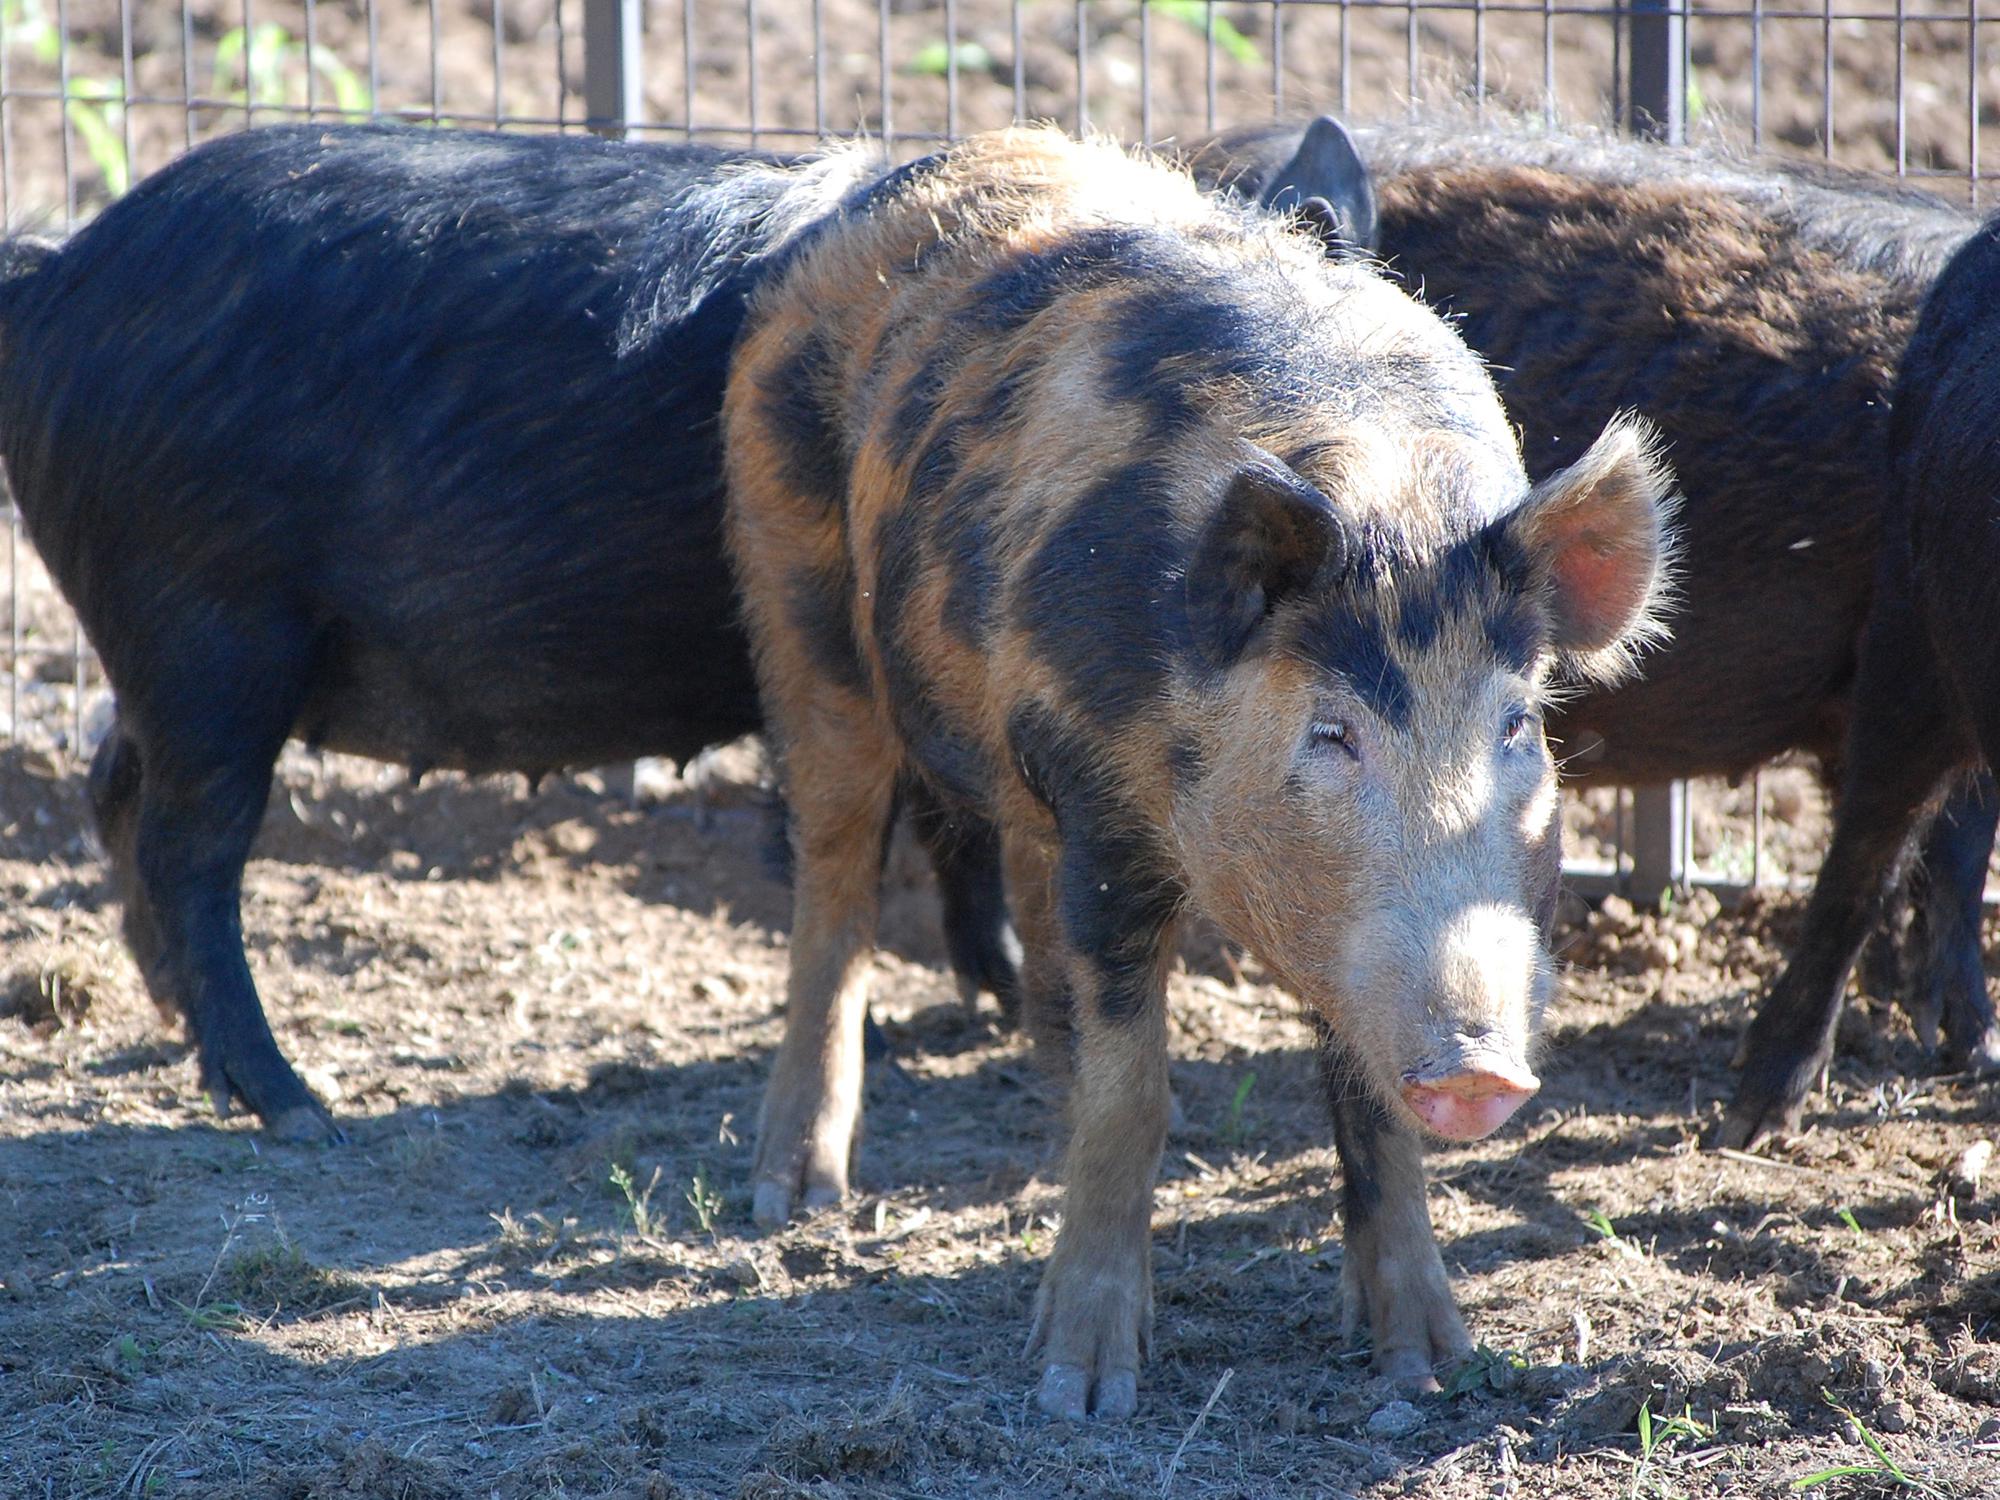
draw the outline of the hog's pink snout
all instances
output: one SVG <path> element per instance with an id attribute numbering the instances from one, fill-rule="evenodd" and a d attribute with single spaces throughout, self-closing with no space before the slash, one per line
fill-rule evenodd
<path id="1" fill-rule="evenodd" d="M 1539 1080 L 1523 1062 L 1492 1046 L 1464 1043 L 1451 1046 L 1402 1075 L 1402 1099 L 1432 1133 L 1450 1140 L 1474 1140 L 1488 1135 L 1511 1117 L 1539 1088 Z"/>

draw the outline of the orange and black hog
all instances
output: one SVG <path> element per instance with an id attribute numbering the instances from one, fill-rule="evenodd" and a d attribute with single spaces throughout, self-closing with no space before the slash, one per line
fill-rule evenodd
<path id="1" fill-rule="evenodd" d="M 1533 489 L 1489 378 L 1447 325 L 1368 268 L 1331 263 L 1300 225 L 1205 197 L 1178 171 L 1043 130 L 978 136 L 893 176 L 757 293 L 733 363 L 725 403 L 728 523 L 762 695 L 794 813 L 795 904 L 787 1029 L 765 1097 L 754 1171 L 754 1213 L 766 1225 L 845 1193 L 860 1101 L 861 1038 L 882 844 L 902 777 L 1004 830 L 1015 893 L 1031 965 L 1059 968 L 1072 1001 L 1073 1109 L 1065 1219 L 1035 1307 L 1043 1409 L 1062 1416 L 1130 1414 L 1150 1321 L 1148 1220 L 1169 1110 L 1164 983 L 1181 917 L 1204 912 L 1303 997 L 1331 1039 L 1346 1087 L 1337 1136 L 1347 1178 L 1349 1312 L 1366 1311 L 1382 1368 L 1418 1382 L 1467 1342 L 1427 1220 L 1419 1135 L 1476 1138 L 1499 1126 L 1536 1088 L 1530 1051 L 1553 975 L 1541 928 L 1557 879 L 1556 779 L 1540 726 L 1552 666 L 1610 678 L 1656 628 L 1666 478 L 1633 425 L 1616 422 L 1574 466 Z"/>

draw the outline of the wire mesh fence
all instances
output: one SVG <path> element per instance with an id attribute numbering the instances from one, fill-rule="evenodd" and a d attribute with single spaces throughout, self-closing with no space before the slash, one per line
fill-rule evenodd
<path id="1" fill-rule="evenodd" d="M 975 130 L 1030 118 L 1162 145 L 1237 123 L 1328 110 L 1367 120 L 1442 109 L 1603 124 L 1665 136 L 1701 135 L 1923 180 L 1931 189 L 1982 205 L 2000 168 L 2000 0 L 1622 0 L 822 0 L 0 0 L 0 214 L 10 232 L 66 233 L 147 173 L 209 136 L 280 120 L 394 119 L 427 126 L 626 133 L 629 137 L 801 149 L 824 137 L 869 133 L 905 156 Z M 63 753 L 83 740 L 96 689 L 88 650 L 7 509 L 5 738 Z M 1722 851 L 1700 828 L 1736 794 L 1703 788 L 1599 805 L 1592 817 L 1614 874 L 1677 872 L 1705 846 L 1716 878 L 1739 883 L 1764 874 L 1764 829 Z"/>

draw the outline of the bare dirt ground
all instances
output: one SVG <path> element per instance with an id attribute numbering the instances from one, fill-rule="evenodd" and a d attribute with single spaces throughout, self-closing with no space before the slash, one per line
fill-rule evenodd
<path id="1" fill-rule="evenodd" d="M 242 1122 L 216 1123 L 141 990 L 84 838 L 80 777 L 35 751 L 0 752 L 0 1468 L 5 1494 L 271 1497 L 968 1495 L 1437 1496 L 1771 1495 L 1834 1465 L 1879 1466 L 1862 1428 L 1913 1478 L 1964 1497 L 2000 1491 L 2000 1171 L 1964 1198 L 1939 1185 L 1940 1169 L 2000 1128 L 1993 1085 L 1926 1077 L 1917 1044 L 1888 1008 L 1865 1003 L 1804 1134 L 1759 1161 L 1704 1153 L 1737 1028 L 1798 918 L 1792 901 L 1721 918 L 1702 899 L 1665 921 L 1613 908 L 1571 927 L 1576 966 L 1554 1019 L 1544 1094 L 1496 1139 L 1434 1156 L 1433 1209 L 1470 1325 L 1487 1348 L 1444 1395 L 1404 1405 L 1339 1341 L 1337 1172 L 1304 1027 L 1284 993 L 1202 961 L 1172 982 L 1177 1127 L 1155 1197 L 1156 1346 L 1139 1418 L 1126 1428 L 1053 1426 L 1035 1415 L 1019 1339 L 1058 1212 L 1053 1109 L 1023 1044 L 965 1015 L 943 970 L 928 884 L 901 854 L 876 992 L 901 1068 L 873 1064 L 856 1201 L 768 1239 L 751 1234 L 743 1186 L 762 1070 L 779 1031 L 786 897 L 761 863 L 768 817 L 736 754 L 703 783 L 638 806 L 575 778 L 530 796 L 517 780 L 424 783 L 363 762 L 290 756 L 245 897 L 250 951 L 282 1044 L 351 1130 L 343 1149 L 276 1147 Z M 1845 1478 L 1829 1493 L 1886 1493 L 1890 1480 Z"/>
<path id="2" fill-rule="evenodd" d="M 1134 1424 L 1067 1428 L 1036 1417 L 1019 1340 L 1060 1207 L 1055 1111 L 1025 1046 L 958 1007 L 919 862 L 900 852 L 875 988 L 900 1065 L 873 1064 L 856 1201 L 768 1239 L 750 1233 L 744 1184 L 763 1068 L 779 1033 L 787 896 L 764 869 L 767 816 L 745 751 L 637 806 L 583 776 L 529 794 L 516 780 L 425 782 L 357 761 L 289 755 L 245 897 L 250 953 L 281 1043 L 349 1126 L 343 1149 L 274 1146 L 241 1121 L 217 1123 L 137 981 L 86 837 L 63 614 L 24 557 L 18 605 L 33 656 L 13 663 L 21 721 L 0 754 L 0 1497 L 153 1496 L 229 1500 L 443 1500 L 447 1497 L 914 1496 L 1771 1496 L 1836 1467 L 1820 1493 L 2000 1495 L 2000 1169 L 1955 1195 L 1950 1165 L 2000 1133 L 2000 1089 L 1932 1076 L 1899 1013 L 1863 998 L 1804 1135 L 1755 1160 L 1704 1153 L 1739 1026 L 1797 928 L 1797 899 L 1777 896 L 1725 917 L 1699 898 L 1667 916 L 1573 912 L 1542 1096 L 1494 1140 L 1435 1155 L 1432 1207 L 1469 1323 L 1486 1348 L 1442 1395 L 1404 1404 L 1339 1340 L 1338 1174 L 1304 1026 L 1289 998 L 1199 942 L 1172 987 L 1177 1125 L 1155 1199 L 1156 1348 Z M 881 42 L 873 0 L 824 0 L 827 84 L 815 106 L 805 5 L 762 0 L 754 28 L 739 5 L 698 5 L 689 58 L 678 6 L 648 6 L 647 105 L 656 120 L 686 123 L 689 60 L 697 126 L 880 126 Z M 318 5 L 317 36 L 381 105 L 458 119 L 580 116 L 579 5 L 442 3 L 436 49 L 424 8 L 382 0 L 373 55 L 362 5 Z M 1271 111 L 1272 8 L 1217 6 L 1248 47 L 1210 50 L 1181 7 L 1088 6 L 1084 82 L 1095 124 L 1164 137 Z M 1817 154 L 1830 72 L 1838 158 L 1888 168 L 1898 158 L 1892 21 L 1771 21 L 1762 52 L 1767 139 Z M 1473 14 L 1287 6 L 1281 84 L 1287 109 L 1338 104 L 1340 25 L 1350 24 L 1348 98 L 1365 115 L 1468 80 Z M 245 117 L 214 57 L 244 11 L 202 0 L 188 9 L 135 6 L 135 94 L 210 97 L 101 116 L 134 173 Z M 893 124 L 910 133 L 997 124 L 1014 106 L 1013 8 L 961 0 L 958 112 L 918 52 L 947 34 L 941 5 L 889 4 Z M 1962 172 L 1975 136 L 1992 162 L 2000 55 L 1967 65 L 1966 22 L 1905 27 L 1905 159 Z M 63 132 L 31 30 L 54 1 L 7 0 L 9 222 L 63 223 Z M 1078 6 L 1020 6 L 1026 112 L 1076 122 Z M 1749 29 L 1707 19 L 1692 30 L 1699 116 L 1748 128 Z M 1557 18 L 1556 91 L 1567 113 L 1597 118 L 1614 42 L 1601 17 Z M 1518 104 L 1539 104 L 1542 17 L 1487 14 L 1488 86 Z M 1808 870 L 1824 820 L 1807 775 L 1766 783 L 1766 861 Z M 120 76 L 116 0 L 69 0 L 72 78 Z M 268 97 L 304 101 L 303 11 L 258 0 L 254 21 L 287 28 L 263 56 Z M 1696 852 L 1735 869 L 1748 822 L 1742 789 L 1697 807 Z M 104 198 L 106 156 L 73 117 L 67 139 L 81 214 Z M 1579 848 L 1609 841 L 1608 793 L 1572 810 Z"/>

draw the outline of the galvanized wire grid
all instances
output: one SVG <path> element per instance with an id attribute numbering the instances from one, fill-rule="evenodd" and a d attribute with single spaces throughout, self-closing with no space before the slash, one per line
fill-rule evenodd
<path id="1" fill-rule="evenodd" d="M 785 149 L 863 131 L 906 154 L 1012 119 L 1042 119 L 1157 144 L 1242 122 L 1329 109 L 1368 119 L 1435 107 L 1599 122 L 1671 137 L 1715 129 L 1737 141 L 1911 177 L 1982 202 L 2000 138 L 2000 0 L 1791 0 L 1245 0 L 243 0 L 0 0 L 0 216 L 10 231 L 67 232 L 135 180 L 205 138 L 262 122 L 370 118 L 486 128 L 605 132 Z M 36 562 L 8 505 L 5 738 L 62 752 L 81 743 L 94 670 L 86 646 Z M 1629 847 L 1661 848 L 1678 871 L 1687 853 L 1691 799 L 1666 792 L 1617 817 L 1615 870 L 1630 871 Z"/>

